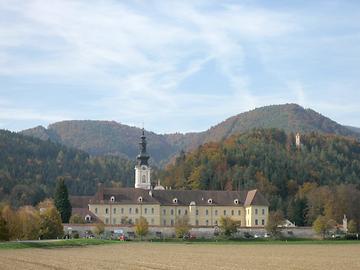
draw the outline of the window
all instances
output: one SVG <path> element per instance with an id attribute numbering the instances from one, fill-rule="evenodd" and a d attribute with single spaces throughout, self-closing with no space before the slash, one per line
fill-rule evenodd
<path id="1" fill-rule="evenodd" d="M 116 214 L 116 208 L 113 208 L 113 213 Z"/>
<path id="2" fill-rule="evenodd" d="M 164 218 L 163 222 L 163 226 L 166 226 L 166 220 Z"/>
<path id="3" fill-rule="evenodd" d="M 223 214 L 224 212 L 224 216 L 226 216 L 226 210 L 224 210 Z"/>
<path id="4" fill-rule="evenodd" d="M 255 225 L 258 225 L 258 219 L 255 219 Z"/>
<path id="5" fill-rule="evenodd" d="M 151 222 L 151 224 L 154 225 L 154 219 L 152 217 Z"/>
<path id="6" fill-rule="evenodd" d="M 111 202 L 115 202 L 115 197 L 113 196 L 111 196 L 110 200 Z"/>
<path id="7" fill-rule="evenodd" d="M 145 208 L 144 211 L 145 214 L 147 214 L 147 208 Z"/>
<path id="8" fill-rule="evenodd" d="M 173 203 L 178 203 L 178 199 L 177 198 L 173 198 Z"/>
<path id="9" fill-rule="evenodd" d="M 209 213 L 208 209 L 206 209 L 206 215 L 210 214 Z"/>
<path id="10" fill-rule="evenodd" d="M 262 225 L 265 225 L 265 221 L 266 220 L 262 219 Z"/>
<path id="11" fill-rule="evenodd" d="M 241 211 L 239 209 L 238 211 L 238 215 L 241 215 Z"/>
<path id="12" fill-rule="evenodd" d="M 108 208 L 106 208 L 105 211 L 106 214 L 108 214 Z"/>
<path id="13" fill-rule="evenodd" d="M 171 226 L 175 225 L 174 224 L 174 220 L 172 218 L 171 220 Z"/>
<path id="14" fill-rule="evenodd" d="M 154 214 L 154 208 L 151 208 L 151 213 Z"/>
<path id="15" fill-rule="evenodd" d="M 196 215 L 199 215 L 199 210 L 197 208 L 196 213 Z"/>
<path id="16" fill-rule="evenodd" d="M 113 218 L 113 224 L 116 224 L 116 218 Z"/>
<path id="17" fill-rule="evenodd" d="M 142 175 L 142 183 L 146 183 L 146 176 L 144 175 Z"/>
<path id="18" fill-rule="evenodd" d="M 128 222 L 130 224 L 134 223 L 133 222 L 131 218 L 130 218 Z"/>
<path id="19" fill-rule="evenodd" d="M 184 214 L 187 215 L 188 211 L 187 213 L 187 209 L 185 209 Z"/>
<path id="20" fill-rule="evenodd" d="M 109 218 L 106 218 L 105 221 L 106 224 L 110 223 L 109 222 Z"/>
<path id="21" fill-rule="evenodd" d="M 178 215 L 181 215 L 181 209 L 178 209 Z"/>
<path id="22" fill-rule="evenodd" d="M 139 203 L 143 202 L 143 198 L 141 196 L 138 198 L 138 202 L 141 202 Z"/>
<path id="23" fill-rule="evenodd" d="M 218 214 L 218 210 L 215 210 L 215 216 L 219 215 Z"/>
<path id="24" fill-rule="evenodd" d="M 262 215 L 265 215 L 265 209 L 262 209 Z"/>
<path id="25" fill-rule="evenodd" d="M 166 209 L 163 209 L 163 215 L 166 215 Z"/>
<path id="26" fill-rule="evenodd" d="M 124 208 L 121 208 L 121 214 L 124 214 Z"/>
<path id="27" fill-rule="evenodd" d="M 138 214 L 138 208 L 135 208 L 135 213 Z"/>
<path id="28" fill-rule="evenodd" d="M 241 219 L 239 222 L 239 226 L 241 227 Z"/>
<path id="29" fill-rule="evenodd" d="M 206 220 L 206 226 L 209 226 L 209 222 L 210 221 Z"/>
<path id="30" fill-rule="evenodd" d="M 255 211 L 255 215 L 259 214 L 258 213 L 258 209 L 256 207 Z"/>
<path id="31" fill-rule="evenodd" d="M 132 208 L 129 208 L 129 214 L 133 213 L 132 212 Z"/>
<path id="32" fill-rule="evenodd" d="M 98 212 L 98 209 L 96 207 L 95 209 L 95 214 L 99 213 Z"/>
<path id="33" fill-rule="evenodd" d="M 196 226 L 199 226 L 199 220 L 196 220 Z"/>
<path id="34" fill-rule="evenodd" d="M 218 221 L 216 219 L 215 221 L 215 225 L 217 226 L 218 225 Z"/>
<path id="35" fill-rule="evenodd" d="M 233 217 L 234 213 L 234 210 L 231 210 L 231 214 Z"/>
<path id="36" fill-rule="evenodd" d="M 173 214 L 174 216 L 174 210 L 172 209 L 170 211 L 172 216 Z"/>
<path id="37" fill-rule="evenodd" d="M 135 221 L 135 223 L 138 223 L 138 218 L 136 218 Z"/>

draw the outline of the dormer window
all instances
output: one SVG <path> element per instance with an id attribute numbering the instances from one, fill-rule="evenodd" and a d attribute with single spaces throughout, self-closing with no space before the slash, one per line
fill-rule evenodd
<path id="1" fill-rule="evenodd" d="M 173 203 L 178 203 L 178 199 L 177 198 L 173 198 Z"/>
<path id="2" fill-rule="evenodd" d="M 88 224 L 91 220 L 91 216 L 90 215 L 86 215 L 85 218 L 85 220 Z"/>
<path id="3" fill-rule="evenodd" d="M 196 205 L 195 201 L 191 201 L 190 204 L 190 206 L 195 206 Z"/>
<path id="4" fill-rule="evenodd" d="M 138 198 L 138 202 L 141 202 L 139 203 L 143 202 L 143 198 L 141 196 Z"/>
<path id="5" fill-rule="evenodd" d="M 113 196 L 111 196 L 110 200 L 112 203 L 115 202 L 115 197 Z"/>
<path id="6" fill-rule="evenodd" d="M 209 203 L 207 204 L 212 204 L 213 202 L 213 201 L 210 197 L 207 202 Z"/>
<path id="7" fill-rule="evenodd" d="M 234 204 L 238 205 L 239 204 L 239 200 L 237 199 L 235 199 L 234 202 Z"/>

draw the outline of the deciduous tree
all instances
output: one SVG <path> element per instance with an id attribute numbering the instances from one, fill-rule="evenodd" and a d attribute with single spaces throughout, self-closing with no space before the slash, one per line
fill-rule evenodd
<path id="1" fill-rule="evenodd" d="M 148 224 L 147 219 L 141 216 L 136 222 L 135 225 L 135 231 L 138 236 L 140 236 L 140 239 L 142 239 L 142 237 L 147 235 L 148 233 Z"/>

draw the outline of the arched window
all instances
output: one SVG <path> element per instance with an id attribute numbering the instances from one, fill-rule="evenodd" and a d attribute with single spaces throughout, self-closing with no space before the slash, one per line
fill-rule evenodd
<path id="1" fill-rule="evenodd" d="M 106 214 L 108 214 L 108 208 L 106 208 L 105 211 Z"/>
<path id="2" fill-rule="evenodd" d="M 173 198 L 173 203 L 176 203 L 174 204 L 178 203 L 178 199 L 177 198 Z"/>
<path id="3" fill-rule="evenodd" d="M 115 197 L 113 196 L 111 196 L 110 200 L 111 202 L 115 202 Z"/>
<path id="4" fill-rule="evenodd" d="M 239 200 L 237 199 L 235 199 L 234 202 L 234 204 L 237 204 L 235 205 L 239 204 Z"/>
<path id="5" fill-rule="evenodd" d="M 146 183 L 146 176 L 144 175 L 142 175 L 142 183 Z"/>

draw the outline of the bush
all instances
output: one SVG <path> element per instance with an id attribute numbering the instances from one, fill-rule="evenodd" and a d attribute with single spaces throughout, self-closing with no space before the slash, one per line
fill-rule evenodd
<path id="1" fill-rule="evenodd" d="M 189 220 L 188 216 L 184 216 L 182 217 L 177 217 L 175 224 L 175 229 L 176 237 L 179 238 L 183 238 L 189 234 L 190 229 Z"/>

